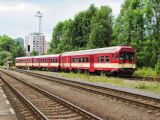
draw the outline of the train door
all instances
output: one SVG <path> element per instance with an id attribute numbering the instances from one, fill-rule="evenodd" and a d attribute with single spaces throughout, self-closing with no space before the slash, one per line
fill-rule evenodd
<path id="1" fill-rule="evenodd" d="M 90 63 L 90 72 L 94 72 L 95 71 L 94 68 L 94 55 L 90 55 L 90 61 L 89 59 Z"/>
<path id="2" fill-rule="evenodd" d="M 66 59 L 66 67 L 69 68 L 70 68 L 71 65 L 70 56 L 67 56 Z"/>

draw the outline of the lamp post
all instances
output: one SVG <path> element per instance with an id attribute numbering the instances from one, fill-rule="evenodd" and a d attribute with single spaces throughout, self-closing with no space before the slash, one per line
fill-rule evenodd
<path id="1" fill-rule="evenodd" d="M 11 47 L 7 46 L 7 57 L 6 64 L 7 62 L 6 66 L 7 64 L 7 70 L 9 70 L 9 61 L 10 63 L 9 58 L 9 54 L 10 48 Z"/>
<path id="2" fill-rule="evenodd" d="M 27 62 L 28 70 L 30 70 L 29 65 L 30 52 L 30 45 L 27 45 L 28 58 Z"/>

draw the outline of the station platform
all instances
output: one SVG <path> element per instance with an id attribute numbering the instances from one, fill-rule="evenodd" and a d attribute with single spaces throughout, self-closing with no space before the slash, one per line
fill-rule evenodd
<path id="1" fill-rule="evenodd" d="M 0 120 L 17 120 L 16 115 L 12 107 L 11 106 L 9 101 L 8 101 L 6 96 L 4 92 L 1 87 L 1 81 L 0 83 Z"/>

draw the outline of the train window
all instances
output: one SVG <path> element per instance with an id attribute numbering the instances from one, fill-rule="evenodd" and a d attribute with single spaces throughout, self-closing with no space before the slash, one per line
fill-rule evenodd
<path id="1" fill-rule="evenodd" d="M 81 58 L 79 58 L 79 64 L 81 62 Z"/>
<path id="2" fill-rule="evenodd" d="M 110 62 L 110 60 L 109 56 L 106 56 L 106 62 Z"/>
<path id="3" fill-rule="evenodd" d="M 44 59 L 42 59 L 42 63 L 45 63 L 47 61 Z"/>
<path id="4" fill-rule="evenodd" d="M 56 59 L 55 62 L 58 63 L 58 59 Z"/>
<path id="5" fill-rule="evenodd" d="M 51 63 L 54 63 L 54 59 L 51 59 Z"/>
<path id="6" fill-rule="evenodd" d="M 89 61 L 88 57 L 86 57 L 86 63 L 90 62 Z"/>
<path id="7" fill-rule="evenodd" d="M 118 54 L 116 54 L 116 60 L 118 60 Z"/>
<path id="8" fill-rule="evenodd" d="M 99 56 L 98 59 L 99 62 L 102 63 L 104 62 L 104 56 Z"/>
<path id="9" fill-rule="evenodd" d="M 83 56 L 82 58 L 82 63 L 86 62 L 85 61 L 85 58 Z"/>
<path id="10" fill-rule="evenodd" d="M 114 54 L 112 54 L 112 58 L 114 61 L 115 57 L 114 59 Z"/>
<path id="11" fill-rule="evenodd" d="M 98 58 L 98 62 L 100 62 L 100 55 Z"/>
<path id="12" fill-rule="evenodd" d="M 72 62 L 75 63 L 76 61 L 75 60 L 77 59 L 73 58 L 72 57 Z"/>
<path id="13" fill-rule="evenodd" d="M 78 58 L 76 58 L 75 62 L 78 62 Z"/>
<path id="14" fill-rule="evenodd" d="M 104 56 L 101 56 L 101 63 L 105 62 L 104 61 Z"/>
<path id="15" fill-rule="evenodd" d="M 53 59 L 50 59 L 50 63 L 53 63 Z"/>

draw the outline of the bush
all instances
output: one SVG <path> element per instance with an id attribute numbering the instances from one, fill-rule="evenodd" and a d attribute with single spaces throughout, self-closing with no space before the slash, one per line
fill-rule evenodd
<path id="1" fill-rule="evenodd" d="M 139 68 L 136 72 L 135 70 L 134 76 L 141 77 L 158 77 L 158 76 L 157 72 L 153 69 L 149 67 L 142 67 L 144 68 Z"/>
<path id="2" fill-rule="evenodd" d="M 156 73 L 159 75 L 160 73 L 160 61 L 158 62 L 157 63 L 155 66 Z"/>

